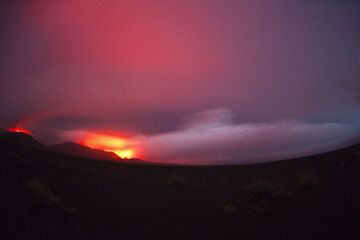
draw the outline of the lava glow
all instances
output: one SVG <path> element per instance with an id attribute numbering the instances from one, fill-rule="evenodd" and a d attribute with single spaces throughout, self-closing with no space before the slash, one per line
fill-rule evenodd
<path id="1" fill-rule="evenodd" d="M 113 136 L 101 134 L 88 133 L 80 140 L 77 142 L 79 143 L 94 149 L 100 149 L 106 151 L 114 152 L 116 154 L 120 157 L 126 159 L 130 159 L 134 157 L 135 155 L 135 149 L 131 148 L 130 149 L 130 144 L 128 140 L 124 138 L 117 136 Z"/>
<path id="2" fill-rule="evenodd" d="M 122 158 L 127 159 L 129 159 L 133 158 L 134 154 L 134 151 L 132 150 L 114 150 L 113 152 Z"/>
<path id="3" fill-rule="evenodd" d="M 8 131 L 13 132 L 28 134 L 32 134 L 31 133 L 30 131 L 20 127 L 15 127 L 13 128 L 9 128 Z"/>

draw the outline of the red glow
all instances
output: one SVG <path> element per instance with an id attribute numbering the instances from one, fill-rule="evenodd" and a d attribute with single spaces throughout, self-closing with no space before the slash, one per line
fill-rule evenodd
<path id="1" fill-rule="evenodd" d="M 138 155 L 137 154 L 133 143 L 131 143 L 128 139 L 114 135 L 97 134 L 93 133 L 88 133 L 81 139 L 77 141 L 78 143 L 89 147 L 95 149 L 101 149 L 101 150 L 114 152 L 116 154 L 120 157 L 125 159 L 129 159 L 133 158 Z"/>
<path id="2" fill-rule="evenodd" d="M 27 134 L 31 134 L 31 133 L 30 131 L 20 127 L 15 127 L 13 128 L 9 128 L 8 131 L 14 132 Z"/>
<path id="3" fill-rule="evenodd" d="M 165 8 L 157 6 L 157 4 L 142 4 L 135 1 L 117 1 L 109 3 L 100 3 L 96 1 L 78 1 L 37 2 L 25 6 L 28 18 L 55 39 L 53 46 L 56 52 L 61 40 L 61 46 L 65 46 L 72 51 L 61 51 L 60 57 L 73 59 L 84 58 L 96 66 L 103 65 L 107 67 L 118 69 L 118 67 L 145 70 L 160 70 L 175 71 L 181 69 L 181 72 L 197 72 L 204 65 L 211 65 L 211 56 L 207 51 L 202 51 L 204 43 L 213 47 L 215 37 L 211 32 L 211 28 L 199 19 L 198 14 L 199 10 L 195 6 L 186 9 L 184 14 L 175 15 Z M 75 49 L 71 40 L 69 43 L 67 33 L 76 33 L 78 44 Z M 188 28 L 189 35 L 175 29 Z M 93 19 L 92 24 L 88 24 L 87 19 Z M 177 10 L 184 8 L 179 4 Z M 194 25 L 194 21 L 201 26 Z M 177 7 L 170 4 L 168 7 Z M 192 40 L 196 38 L 199 42 Z"/>

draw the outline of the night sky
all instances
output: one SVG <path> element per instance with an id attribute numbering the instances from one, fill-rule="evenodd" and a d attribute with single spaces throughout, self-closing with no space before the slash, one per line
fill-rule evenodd
<path id="1" fill-rule="evenodd" d="M 66 0 L 62 1 L 0 1 L 0 125 L 5 128 L 20 127 L 27 129 L 41 142 L 47 144 L 74 141 L 91 147 L 132 153 L 128 155 L 152 161 L 176 163 L 205 164 L 245 163 L 283 159 L 327 151 L 355 142 L 360 135 L 360 1 L 313 0 L 281 1 L 181 0 L 175 1 L 119 1 Z"/>

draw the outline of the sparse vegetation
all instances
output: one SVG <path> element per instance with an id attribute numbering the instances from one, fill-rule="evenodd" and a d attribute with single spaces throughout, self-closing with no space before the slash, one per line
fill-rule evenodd
<path id="1" fill-rule="evenodd" d="M 230 215 L 235 213 L 236 211 L 237 213 L 237 208 L 234 204 L 229 202 L 225 200 L 222 201 L 224 210 L 225 213 Z"/>
<path id="2" fill-rule="evenodd" d="M 181 186 L 185 185 L 186 179 L 186 178 L 180 175 L 175 172 L 173 172 L 168 176 L 167 183 L 170 186 Z"/>
<path id="3" fill-rule="evenodd" d="M 246 194 L 247 200 L 255 211 L 260 211 L 264 210 L 267 205 L 269 200 L 275 197 L 277 197 L 284 193 L 284 186 L 280 184 L 271 181 L 267 178 L 257 178 L 256 180 L 250 183 L 244 184 L 243 184 L 242 188 L 242 192 Z"/>
<path id="4" fill-rule="evenodd" d="M 77 211 L 75 207 L 66 205 L 62 199 L 58 196 L 55 195 L 49 188 L 46 184 L 38 179 L 33 179 L 28 185 L 30 190 L 34 197 L 34 202 L 42 204 L 43 203 L 44 203 L 51 207 L 60 209 L 61 210 L 69 214 L 73 214 Z"/>
<path id="5" fill-rule="evenodd" d="M 257 178 L 254 182 L 246 184 L 243 184 L 242 189 L 242 190 L 250 192 L 255 194 L 256 193 L 261 193 L 268 194 L 274 197 L 277 196 L 279 196 L 285 186 L 271 181 L 267 178 Z"/>
<path id="6" fill-rule="evenodd" d="M 340 228 L 341 224 L 350 223 L 356 216 L 355 208 L 357 203 L 354 199 L 357 189 L 355 184 L 359 167 L 357 159 L 333 153 L 302 159 L 271 163 L 244 166 L 189 167 L 133 165 L 92 161 L 85 159 L 59 155 L 40 150 L 32 149 L 25 155 L 18 154 L 16 146 L 9 145 L 1 149 L 0 160 L 0 195 L 2 223 L 6 226 L 0 232 L 0 239 L 80 239 L 268 239 L 282 239 L 290 237 L 297 239 L 355 239 L 359 235 L 357 231 L 347 232 L 351 227 Z M 329 222 L 329 216 L 335 216 Z M 314 164 L 309 165 L 309 158 Z M 319 223 L 324 223 L 320 230 Z"/>
<path id="7" fill-rule="evenodd" d="M 313 188 L 317 186 L 318 184 L 319 178 L 315 174 L 308 172 L 300 171 L 297 175 L 295 182 L 295 186 L 297 187 L 308 188 Z"/>
<path id="8" fill-rule="evenodd" d="M 301 171 L 296 175 L 296 179 L 287 183 L 279 183 L 272 181 L 268 178 L 264 177 L 264 178 L 257 177 L 254 181 L 248 183 L 244 183 L 241 187 L 240 195 L 239 199 L 233 201 L 229 201 L 223 200 L 225 212 L 228 213 L 234 213 L 233 209 L 237 209 L 241 205 L 247 205 L 257 211 L 263 211 L 272 199 L 276 199 L 290 196 L 294 194 L 304 188 L 314 188 L 318 186 L 319 182 L 319 178 L 315 174 L 307 172 Z"/>

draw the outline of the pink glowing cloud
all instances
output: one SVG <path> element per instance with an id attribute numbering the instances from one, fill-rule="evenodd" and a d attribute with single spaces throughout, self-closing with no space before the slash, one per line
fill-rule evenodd
<path id="1" fill-rule="evenodd" d="M 360 55 L 358 23 L 360 14 L 356 3 L 346 3 L 314 1 L 300 1 L 281 3 L 242 1 L 193 0 L 189 1 L 150 1 L 140 0 L 128 1 L 67 0 L 63 1 L 0 1 L 0 33 L 3 37 L 0 41 L 0 126 L 7 128 L 18 126 L 29 130 L 42 142 L 51 144 L 67 140 L 62 133 L 77 132 L 123 134 L 129 139 L 142 141 L 147 158 L 157 161 L 179 161 L 199 163 L 242 162 L 297 156 L 338 147 L 347 139 L 351 140 L 359 132 L 360 112 L 359 97 Z"/>

